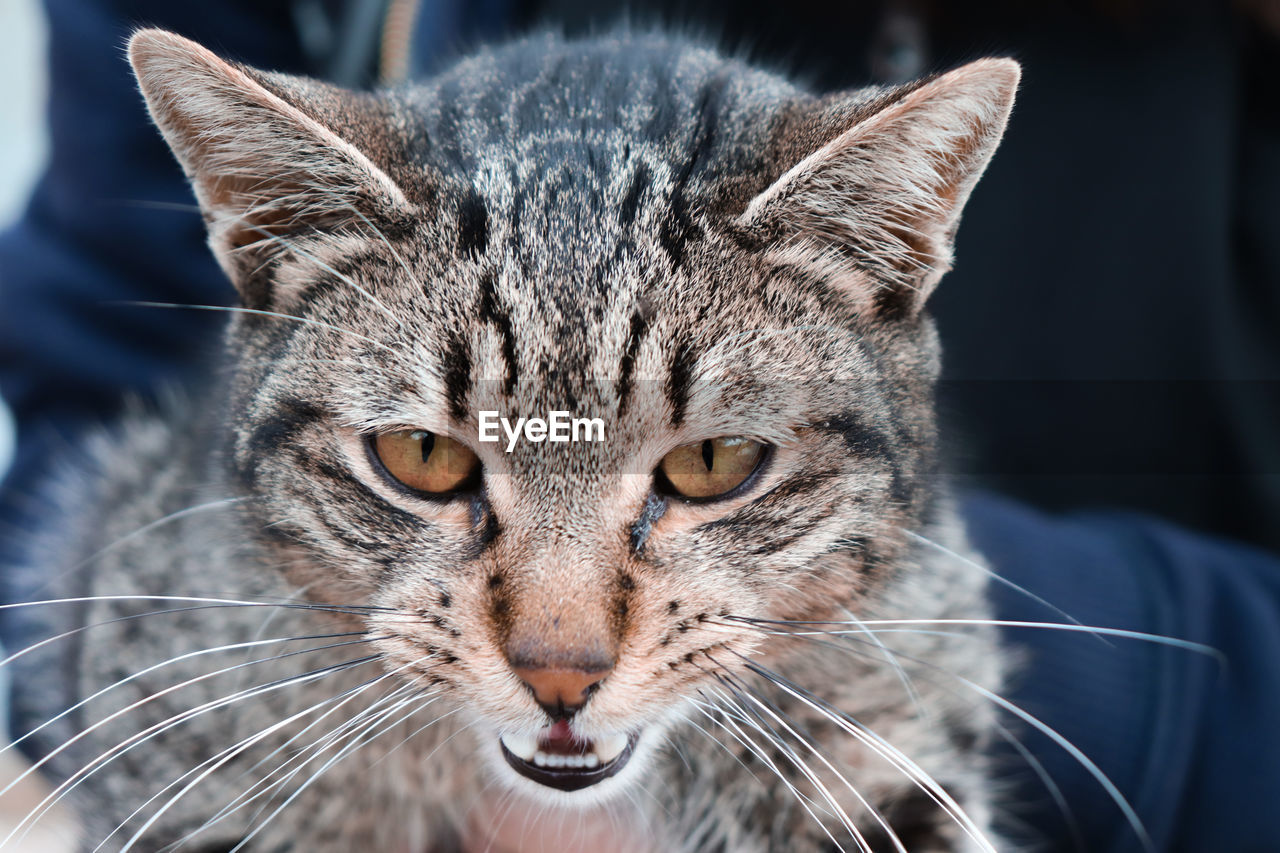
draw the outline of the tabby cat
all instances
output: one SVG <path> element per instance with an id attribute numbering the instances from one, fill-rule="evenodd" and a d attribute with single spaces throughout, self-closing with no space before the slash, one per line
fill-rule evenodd
<path id="1" fill-rule="evenodd" d="M 995 849 L 995 793 L 985 756 L 1004 667 L 992 628 L 968 623 L 930 631 L 897 620 L 987 619 L 984 570 L 969 550 L 939 473 L 932 399 L 940 353 L 924 301 L 949 266 L 959 213 L 1002 136 L 1020 73 L 1012 60 L 987 59 L 905 86 L 815 97 L 782 78 L 674 37 L 629 32 L 574 42 L 543 34 L 480 53 L 433 80 L 367 95 L 236 65 L 172 33 L 140 30 L 128 52 L 152 115 L 192 182 L 218 260 L 241 296 L 230 322 L 225 380 L 94 440 L 95 476 L 63 483 L 67 517 L 34 566 L 54 604 L 28 608 L 57 639 L 19 657 L 19 713 L 35 731 L 24 740 L 77 809 L 87 849 L 315 851 L 946 851 Z M 601 424 L 598 440 L 552 441 L 534 424 L 510 441 L 480 441 L 480 412 L 516 420 L 559 412 Z"/>

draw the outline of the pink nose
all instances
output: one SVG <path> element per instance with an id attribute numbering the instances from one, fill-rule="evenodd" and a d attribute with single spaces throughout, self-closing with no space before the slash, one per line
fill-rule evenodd
<path id="1" fill-rule="evenodd" d="M 513 666 L 514 672 L 532 691 L 536 700 L 551 717 L 559 719 L 573 714 L 583 706 L 592 690 L 613 669 L 610 665 L 586 668 L 541 667 L 531 666 Z"/>

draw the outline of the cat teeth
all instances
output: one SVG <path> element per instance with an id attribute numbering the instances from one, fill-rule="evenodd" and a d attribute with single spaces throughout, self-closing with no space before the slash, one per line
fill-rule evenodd
<path id="1" fill-rule="evenodd" d="M 617 758 L 627 746 L 628 740 L 626 734 L 613 734 L 598 739 L 594 744 L 594 753 L 599 759 L 602 764 L 606 764 Z"/>
<path id="2" fill-rule="evenodd" d="M 574 755 L 552 754 L 536 751 L 529 761 L 539 767 L 549 768 L 594 769 L 602 763 L 599 757 L 594 752 L 581 755 Z"/>
<path id="3" fill-rule="evenodd" d="M 526 761 L 535 760 L 537 753 L 537 739 L 532 736 L 516 734 L 505 734 L 500 737 L 503 745 L 514 755 Z"/>
<path id="4" fill-rule="evenodd" d="M 570 755 L 544 752 L 539 749 L 536 737 L 518 734 L 503 734 L 500 739 L 503 745 L 513 755 L 540 768 L 596 769 L 613 761 L 625 750 L 629 740 L 625 734 L 611 735 L 601 738 L 593 743 L 593 750 L 587 753 Z"/>

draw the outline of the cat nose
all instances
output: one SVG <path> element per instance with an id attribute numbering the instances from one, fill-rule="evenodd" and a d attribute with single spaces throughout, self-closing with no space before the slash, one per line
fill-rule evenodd
<path id="1" fill-rule="evenodd" d="M 612 662 L 597 661 L 584 666 L 572 667 L 513 665 L 513 670 L 519 679 L 530 688 L 537 702 L 553 719 L 558 721 L 573 715 L 583 706 L 591 693 L 612 669 Z"/>
<path id="2" fill-rule="evenodd" d="M 531 692 L 537 702 L 556 723 L 580 710 L 600 683 L 614 670 L 619 650 L 618 629 L 610 620 L 611 611 L 590 600 L 578 601 L 571 609 L 556 601 L 557 606 L 547 606 L 545 602 L 526 595 L 523 608 L 510 616 L 502 651 L 511 670 Z"/>
<path id="3" fill-rule="evenodd" d="M 531 689 L 538 704 L 554 719 L 558 720 L 566 718 L 577 712 L 582 707 L 593 690 L 613 668 L 609 666 L 595 666 L 588 669 L 519 666 L 513 667 L 515 674 Z"/>

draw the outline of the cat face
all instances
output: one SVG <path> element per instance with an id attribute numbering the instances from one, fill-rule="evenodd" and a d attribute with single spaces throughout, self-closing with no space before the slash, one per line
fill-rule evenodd
<path id="1" fill-rule="evenodd" d="M 931 511 L 936 343 L 921 303 L 948 265 L 958 213 L 995 147 L 1012 102 L 1017 65 L 992 59 L 898 90 L 815 99 L 779 79 L 671 41 L 639 38 L 611 45 L 526 41 L 473 60 L 426 85 L 367 97 L 232 65 L 174 35 L 142 31 L 129 52 L 153 115 L 192 180 L 209 225 L 212 246 L 247 308 L 229 333 L 235 368 L 228 463 L 253 502 L 253 518 L 305 595 L 330 603 L 372 605 L 365 623 L 392 671 L 437 686 L 469 717 L 491 767 L 503 784 L 572 802 L 611 795 L 641 776 L 666 727 L 676 724 L 700 690 L 770 654 L 767 620 L 820 619 L 873 605 L 879 584 L 898 570 L 905 533 Z M 561 412 L 600 424 L 599 440 L 480 439 L 483 412 L 513 421 Z"/>

